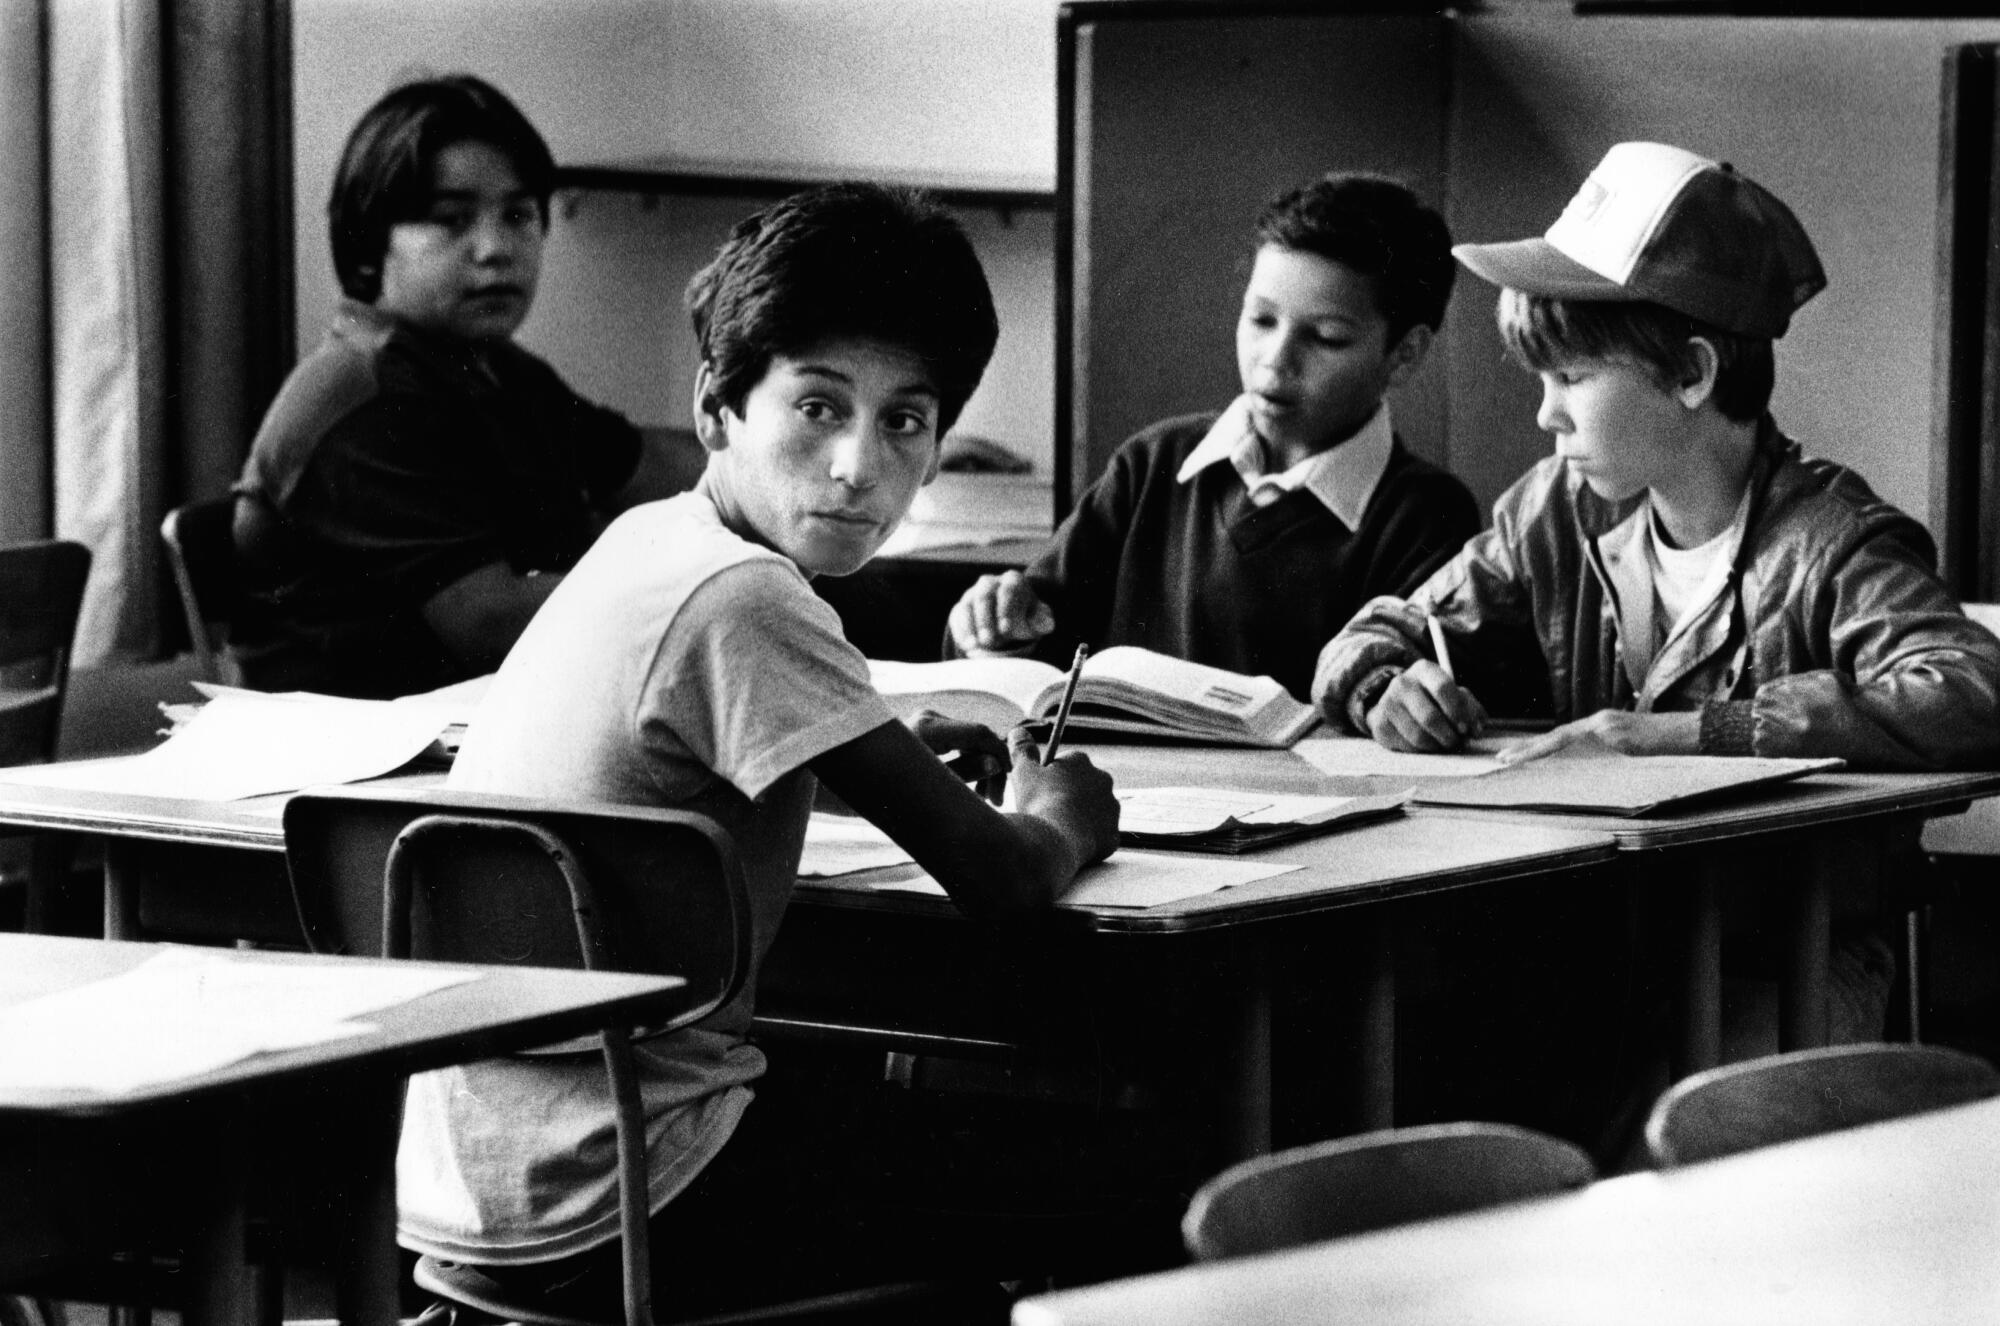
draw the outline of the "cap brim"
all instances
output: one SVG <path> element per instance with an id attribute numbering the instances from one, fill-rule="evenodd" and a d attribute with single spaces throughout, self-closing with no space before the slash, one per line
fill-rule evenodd
<path id="1" fill-rule="evenodd" d="M 1529 294 L 1580 300 L 1613 300 L 1634 298 L 1630 290 L 1573 260 L 1554 248 L 1546 239 L 1538 238 L 1493 244 L 1457 244 L 1452 250 L 1454 257 L 1477 276 L 1496 285 L 1520 290 Z"/>

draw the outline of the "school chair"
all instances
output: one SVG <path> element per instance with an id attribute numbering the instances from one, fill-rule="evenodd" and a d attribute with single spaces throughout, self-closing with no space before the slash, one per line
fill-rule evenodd
<path id="1" fill-rule="evenodd" d="M 565 803 L 435 789 L 415 794 L 354 789 L 300 794 L 285 807 L 287 863 L 303 932 L 314 951 L 480 963 L 575 967 L 682 975 L 700 998 L 671 1024 L 605 1033 L 596 1040 L 615 1099 L 625 1326 L 646 1326 L 653 1321 L 645 1128 L 631 1046 L 632 1037 L 660 1035 L 704 1018 L 734 999 L 751 967 L 751 912 L 741 869 L 726 831 L 703 814 L 642 807 Z M 557 1326 L 587 1326 L 573 1316 L 518 1298 L 473 1267 L 423 1256 L 413 1272 L 420 1288 L 506 1320 Z M 704 1321 L 879 1319 L 891 1306 L 934 1298 L 945 1288 L 899 1284 Z M 565 1043 L 536 1053 L 573 1053 L 589 1044 Z"/>
<path id="2" fill-rule="evenodd" d="M 1584 1187 L 1597 1176 L 1588 1154 L 1562 1139 L 1509 1125 L 1461 1122 L 1385 1130 L 1291 1149 L 1236 1164 L 1207 1182 L 1195 1193 L 1182 1224 L 1183 1238 L 1191 1255 L 1201 1262 L 1250 1255 Z"/>
<path id="3" fill-rule="evenodd" d="M 1976 1056 L 1943 1047 L 1897 1043 L 1868 1043 L 1799 1050 L 1726 1065 L 1685 1078 L 1660 1095 L 1648 1119 L 1644 1135 L 1653 1161 L 1661 1169 L 1732 1155 L 1738 1152 L 2000 1095 L 2000 1071 Z"/>
<path id="4" fill-rule="evenodd" d="M 44 763 L 56 754 L 74 634 L 91 563 L 89 548 L 76 542 L 55 540 L 0 546 L 0 765 Z M 55 890 L 70 858 L 68 845 L 47 835 L 15 836 L 25 860 L 24 928 L 35 932 L 46 928 Z"/>
<path id="5" fill-rule="evenodd" d="M 227 650 L 228 628 L 236 614 L 242 591 L 232 532 L 234 496 L 225 496 L 188 502 L 167 512 L 160 532 L 181 605 L 191 645 L 203 679 L 236 685 L 241 678 Z"/>

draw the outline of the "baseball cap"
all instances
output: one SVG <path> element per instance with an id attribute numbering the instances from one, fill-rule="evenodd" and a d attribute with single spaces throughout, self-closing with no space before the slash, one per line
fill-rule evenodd
<path id="1" fill-rule="evenodd" d="M 1726 165 L 1664 143 L 1628 142 L 1613 146 L 1542 238 L 1501 243 L 1456 245 L 1452 253 L 1471 271 L 1490 282 L 1534 294 L 1581 301 L 1642 300 L 1657 303 L 1736 334 L 1776 339 L 1786 333 L 1792 313 L 1825 287 L 1826 277 L 1809 238 L 1789 208 L 1768 191 Z"/>

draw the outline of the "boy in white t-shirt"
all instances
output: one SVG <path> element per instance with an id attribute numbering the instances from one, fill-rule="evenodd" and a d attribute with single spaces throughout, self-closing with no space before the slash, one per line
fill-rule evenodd
<path id="1" fill-rule="evenodd" d="M 612 523 L 537 614 L 498 672 L 450 775 L 452 787 L 696 809 L 714 816 L 734 837 L 749 884 L 760 964 L 787 905 L 817 782 L 889 833 L 974 916 L 1003 917 L 1042 910 L 1116 844 L 1117 808 L 1108 776 L 1068 753 L 1045 768 L 1024 730 L 1009 739 L 1017 813 L 995 811 L 940 762 L 932 750 L 999 750 L 991 733 L 950 724 L 921 738 L 892 717 L 810 577 L 857 570 L 889 536 L 938 466 L 940 440 L 979 381 L 998 329 L 978 259 L 955 221 L 917 194 L 867 185 L 831 185 L 783 200 L 740 224 L 687 291 L 701 353 L 694 421 L 710 461 L 694 492 L 636 508 Z M 610 1106 L 601 1066 L 589 1058 L 490 1061 L 413 1081 L 398 1165 L 404 1245 L 603 1310 L 617 1302 L 617 1206 Z M 748 1085 L 765 1071 L 764 1054 L 748 1040 L 755 976 L 733 1003 L 687 1031 L 637 1046 L 649 1135 L 658 1296 L 685 1305 L 813 1282 L 798 1266 L 855 1232 L 824 1212 L 808 1243 L 773 1247 L 816 1221 L 808 1174 L 828 1147 L 766 1126 Z M 859 1260 L 826 1270 L 868 1278 Z"/>

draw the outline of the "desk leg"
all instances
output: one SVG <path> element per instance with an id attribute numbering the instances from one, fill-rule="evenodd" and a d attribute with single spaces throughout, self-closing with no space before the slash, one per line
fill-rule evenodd
<path id="1" fill-rule="evenodd" d="M 336 1313 L 343 1326 L 396 1326 L 398 1315 L 398 1261 L 395 1244 L 396 1205 L 394 1164 L 405 1087 L 401 1078 L 385 1082 L 362 1084 L 343 1097 L 344 1126 L 338 1139 L 340 1163 L 327 1171 L 342 1176 L 341 1191 L 335 1196 L 337 1233 L 333 1262 Z"/>
<path id="2" fill-rule="evenodd" d="M 1395 961 L 1396 955 L 1395 922 L 1387 907 L 1360 908 L 1362 975 L 1357 1076 L 1359 1095 L 1358 1121 L 1362 1131 L 1384 1130 L 1394 1125 L 1396 1010 Z"/>
<path id="3" fill-rule="evenodd" d="M 1715 865 L 1704 861 L 1692 865 L 1684 885 L 1687 891 L 1687 918 L 1681 978 L 1681 1029 L 1674 1074 L 1677 1078 L 1718 1065 L 1721 1053 L 1721 924 L 1719 892 Z"/>
<path id="4" fill-rule="evenodd" d="M 139 906 L 142 848 L 127 839 L 109 837 L 103 841 L 104 938 L 114 940 L 140 940 Z"/>
<path id="5" fill-rule="evenodd" d="M 198 1193 L 193 1193 L 185 1269 L 187 1288 L 183 1318 L 184 1326 L 257 1326 L 256 1279 L 246 1257 L 247 1204 L 249 1196 L 247 1122 L 238 1111 L 232 1118 L 219 1120 L 214 1132 L 205 1139 L 208 1156 Z M 201 1145 L 201 1140 L 189 1138 L 190 1144 Z"/>
<path id="6" fill-rule="evenodd" d="M 1269 1153 L 1272 1143 L 1272 985 L 1267 955 L 1261 944 L 1245 941 L 1233 952 L 1233 998 L 1221 1012 L 1221 1057 L 1218 1106 L 1223 1160 L 1231 1162 Z"/>
<path id="7" fill-rule="evenodd" d="M 1825 852 L 1807 852 L 1807 870 L 1796 886 L 1795 909 L 1784 981 L 1780 993 L 1780 1049 L 1784 1051 L 1825 1046 L 1829 1035 L 1828 983 L 1831 940 L 1831 886 L 1824 869 L 1831 864 Z"/>

